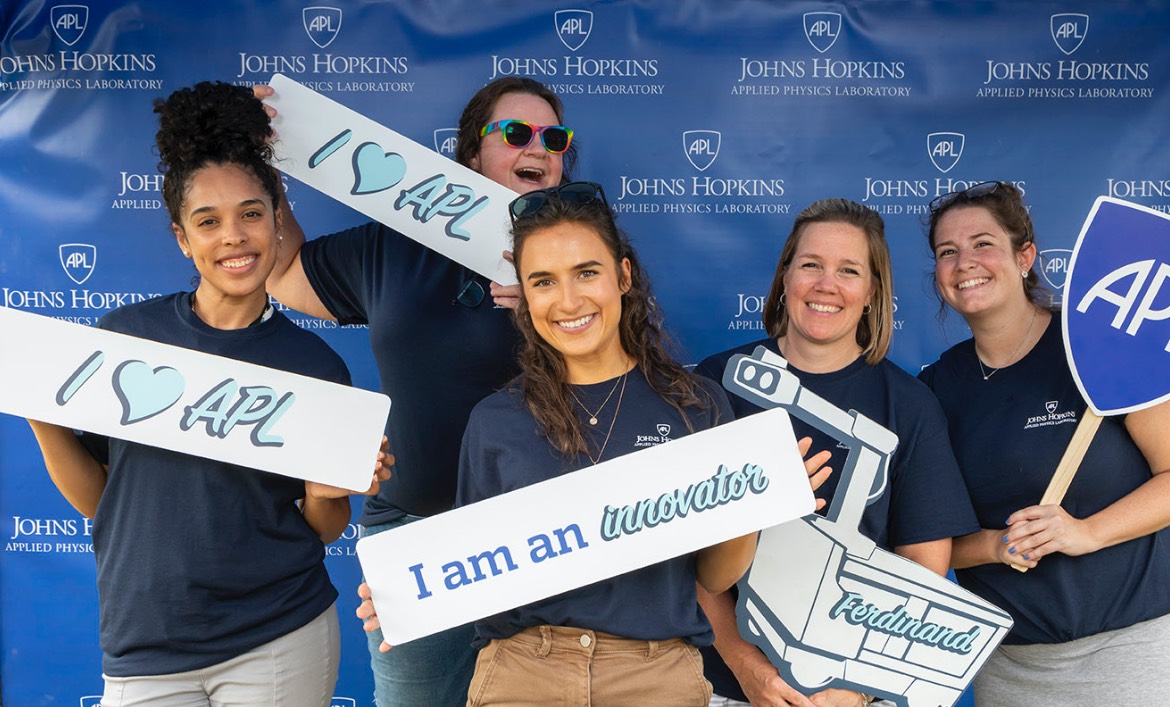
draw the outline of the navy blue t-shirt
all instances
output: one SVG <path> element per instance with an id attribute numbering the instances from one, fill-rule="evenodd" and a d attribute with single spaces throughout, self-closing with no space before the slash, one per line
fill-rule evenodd
<path id="1" fill-rule="evenodd" d="M 192 670 L 224 662 L 304 626 L 329 607 L 338 596 L 324 568 L 324 544 L 304 520 L 295 501 L 305 496 L 305 481 L 117 439 L 85 435 L 86 444 L 109 469 L 107 482 L 94 518 L 93 543 L 97 565 L 103 673 L 113 676 L 157 675 Z M 262 322 L 241 330 L 218 330 L 207 325 L 192 312 L 190 293 L 178 293 L 116 309 L 100 319 L 100 328 L 348 385 L 350 376 L 342 360 L 319 337 L 301 329 L 278 312 Z"/>
<path id="2" fill-rule="evenodd" d="M 1000 530 L 1011 513 L 1039 503 L 1087 406 L 1074 383 L 1064 352 L 1060 316 L 1056 313 L 1036 346 L 1018 362 L 984 380 L 971 339 L 950 349 L 920 375 L 935 392 L 949 420 L 950 435 L 981 526 Z M 991 564 L 955 571 L 961 585 L 1010 612 L 1016 623 L 1004 642 L 1010 644 L 1058 643 L 1128 626 L 1170 613 L 1170 530 L 1166 529 L 1080 557 L 1055 554 L 1042 558 L 1037 567 L 1023 574 L 1003 564 Z M 1150 466 L 1125 429 L 1123 415 L 1104 417 L 1061 505 L 1074 518 L 1085 518 L 1116 502 L 1151 478 Z"/>
<path id="3" fill-rule="evenodd" d="M 370 223 L 306 242 L 299 253 L 305 274 L 321 301 L 341 324 L 367 324 L 383 392 L 391 397 L 393 405 L 386 428 L 396 460 L 390 480 L 382 483 L 379 494 L 366 500 L 362 524 L 368 526 L 395 520 L 405 514 L 428 516 L 450 509 L 454 501 L 460 441 L 472 406 L 516 376 L 519 336 L 508 309 L 494 307 L 485 278 L 380 223 Z M 480 305 L 472 308 L 455 300 L 462 287 L 474 278 L 486 293 Z"/>
<path id="4" fill-rule="evenodd" d="M 710 625 L 696 602 L 695 555 L 690 553 L 475 622 L 477 649 L 493 639 L 507 638 L 528 627 L 542 625 L 566 626 L 601 631 L 636 640 L 663 640 L 680 637 L 700 647 L 714 640 Z M 550 445 L 524 403 L 517 383 L 483 400 L 473 411 L 464 437 L 459 474 L 458 506 L 470 504 L 590 466 L 592 462 L 584 453 L 568 460 Z M 582 404 L 593 411 L 601 407 L 597 426 L 590 426 L 583 411 L 578 409 L 592 456 L 605 444 L 601 462 L 690 434 L 685 419 L 651 388 L 639 367 L 630 371 L 624 389 L 602 405 L 619 380 L 573 387 Z M 708 411 L 685 408 L 694 431 L 701 431 L 733 417 L 724 392 L 700 379 L 716 401 Z M 662 435 L 663 425 L 669 425 L 669 433 Z M 614 422 L 608 443 L 603 442 Z"/>
<path id="5" fill-rule="evenodd" d="M 864 510 L 860 531 L 888 552 L 896 547 L 964 535 L 979 529 L 948 439 L 946 421 L 937 401 L 924 385 L 886 359 L 871 367 L 860 357 L 844 368 L 830 373 L 813 374 L 788 366 L 805 388 L 844 410 L 855 410 L 896 433 L 899 443 L 888 468 L 889 478 L 885 492 Z M 797 438 L 812 437 L 812 454 L 828 448 L 833 453 L 828 465 L 835 471 L 843 470 L 849 447 L 794 416 L 790 419 Z M 703 650 L 706 674 L 719 695 L 746 700 L 733 674 L 713 648 Z M 760 344 L 779 355 L 776 339 L 767 338 L 714 355 L 701 362 L 695 372 L 720 382 L 728 360 L 736 353 L 751 354 Z M 729 396 L 737 418 L 756 413 L 763 409 L 731 392 Z M 831 503 L 840 477 L 834 472 L 815 494 Z"/>

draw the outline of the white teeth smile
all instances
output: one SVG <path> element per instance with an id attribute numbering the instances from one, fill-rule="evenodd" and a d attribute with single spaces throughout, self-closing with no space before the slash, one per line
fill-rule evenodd
<path id="1" fill-rule="evenodd" d="M 219 263 L 224 267 L 230 269 L 237 269 L 245 267 L 253 262 L 257 257 L 253 255 L 251 256 L 247 256 L 223 260 Z"/>
<path id="2" fill-rule="evenodd" d="M 523 179 L 534 181 L 539 181 L 544 174 L 539 170 L 531 168 L 522 168 L 517 170 L 516 171 L 516 175 Z"/>
<path id="3" fill-rule="evenodd" d="M 563 321 L 558 322 L 558 324 L 561 328 L 570 329 L 574 329 L 582 327 L 591 321 L 594 315 L 590 314 L 575 320 Z"/>
<path id="4" fill-rule="evenodd" d="M 989 278 L 977 278 L 975 279 L 967 280 L 962 282 L 957 285 L 957 289 L 962 290 L 984 284 L 989 282 Z"/>
<path id="5" fill-rule="evenodd" d="M 811 302 L 806 305 L 815 311 L 825 313 L 835 313 L 841 311 L 841 307 L 820 304 Z"/>

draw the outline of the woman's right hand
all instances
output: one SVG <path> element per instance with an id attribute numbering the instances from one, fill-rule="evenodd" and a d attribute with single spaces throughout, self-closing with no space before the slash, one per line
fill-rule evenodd
<path id="1" fill-rule="evenodd" d="M 363 629 L 367 632 L 371 632 L 380 629 L 380 622 L 374 607 L 371 596 L 371 590 L 366 582 L 362 582 L 359 586 L 357 592 L 359 596 L 363 600 L 356 611 L 357 617 L 363 620 Z M 383 640 L 379 647 L 379 652 L 387 652 L 393 647 Z"/>
<path id="2" fill-rule="evenodd" d="M 803 458 L 811 489 L 815 492 L 827 479 L 833 470 L 829 467 L 823 465 L 831 459 L 831 451 L 825 449 L 811 457 L 807 457 L 813 441 L 809 436 L 798 440 L 798 450 Z M 819 510 L 827 504 L 826 499 L 816 498 L 816 509 Z"/>

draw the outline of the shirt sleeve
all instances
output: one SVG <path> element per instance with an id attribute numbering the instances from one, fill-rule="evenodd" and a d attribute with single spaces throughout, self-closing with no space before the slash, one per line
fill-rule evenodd
<path id="1" fill-rule="evenodd" d="M 980 529 L 970 499 L 951 446 L 944 416 L 936 399 L 924 388 L 920 399 L 911 403 L 921 411 L 910 439 L 903 440 L 904 446 L 895 462 L 898 467 L 892 475 L 891 498 L 888 541 L 892 547 L 919 543 L 969 534 Z"/>
<path id="2" fill-rule="evenodd" d="M 373 222 L 308 241 L 300 249 L 301 262 L 308 281 L 323 304 L 341 324 L 368 324 L 371 294 L 377 278 L 382 275 L 378 263 L 384 243 L 380 237 L 382 226 Z"/>

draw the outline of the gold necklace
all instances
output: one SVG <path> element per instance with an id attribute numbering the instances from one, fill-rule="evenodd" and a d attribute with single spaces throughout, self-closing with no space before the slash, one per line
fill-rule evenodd
<path id="1" fill-rule="evenodd" d="M 616 381 L 613 387 L 605 399 L 595 412 L 590 412 L 589 410 L 576 395 L 572 387 L 570 385 L 570 393 L 579 406 L 589 415 L 588 423 L 592 426 L 598 425 L 598 416 L 602 410 L 610 400 L 620 384 L 624 381 L 624 375 Z"/>
<path id="2" fill-rule="evenodd" d="M 601 459 L 612 434 L 620 408 L 624 393 L 628 371 L 620 378 L 621 391 L 619 392 L 614 414 L 610 425 L 596 458 L 590 453 L 586 444 L 586 453 L 593 465 L 596 465 Z M 614 385 L 616 390 L 617 384 Z"/>
<path id="3" fill-rule="evenodd" d="M 975 352 L 983 380 L 987 380 L 996 373 L 1011 364 L 1028 339 L 1037 314 L 1038 310 L 1035 306 L 1032 306 L 1033 312 L 1024 336 L 1020 343 L 1012 353 L 1005 364 L 998 368 L 993 368 L 989 373 L 985 368 L 979 356 L 977 351 Z"/>

